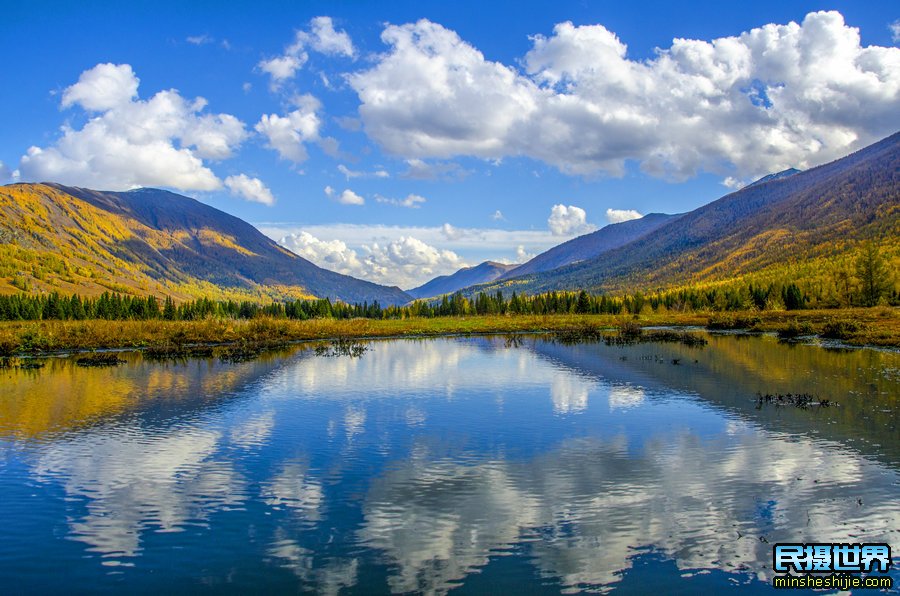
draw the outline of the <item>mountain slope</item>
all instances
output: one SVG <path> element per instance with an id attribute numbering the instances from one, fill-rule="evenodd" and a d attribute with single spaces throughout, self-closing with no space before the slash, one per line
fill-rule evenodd
<path id="1" fill-rule="evenodd" d="M 514 264 L 508 265 L 490 261 L 486 261 L 476 266 L 461 269 L 452 274 L 437 277 L 418 287 L 405 291 L 415 299 L 431 297 L 453 292 L 466 287 L 493 281 L 511 270 L 515 269 L 518 265 Z"/>
<path id="2" fill-rule="evenodd" d="M 327 297 L 351 302 L 377 300 L 384 304 L 406 303 L 410 298 L 398 288 L 390 288 L 327 271 L 283 248 L 246 222 L 190 198 L 158 189 L 142 189 L 126 192 L 103 192 L 52 184 L 13 184 L 0 188 L 0 293 L 28 289 L 93 294 L 108 290 L 145 294 L 150 293 L 185 298 L 200 296 L 242 298 Z"/>
<path id="3" fill-rule="evenodd" d="M 900 137 L 898 133 L 842 159 L 809 170 L 747 186 L 668 223 L 641 238 L 605 253 L 600 257 L 550 271 L 503 280 L 509 289 L 531 293 L 556 289 L 588 289 L 596 291 L 632 291 L 735 278 L 747 274 L 796 268 L 847 254 L 862 240 L 875 239 L 893 253 L 900 245 Z M 496 290 L 496 284 L 479 289 Z"/>
<path id="4" fill-rule="evenodd" d="M 608 225 L 594 232 L 575 238 L 550 249 L 538 255 L 524 264 L 504 273 L 500 279 L 505 279 L 552 270 L 562 266 L 593 258 L 613 249 L 627 244 L 681 216 L 653 213 L 638 219 Z"/>

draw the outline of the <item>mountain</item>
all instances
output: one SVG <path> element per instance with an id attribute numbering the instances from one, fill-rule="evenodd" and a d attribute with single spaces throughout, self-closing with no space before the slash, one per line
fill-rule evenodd
<path id="1" fill-rule="evenodd" d="M 770 181 L 775 180 L 786 178 L 794 175 L 802 171 L 794 168 L 790 168 L 785 170 L 767 175 L 755 181 L 747 186 L 752 186 L 762 184 Z"/>
<path id="2" fill-rule="evenodd" d="M 514 277 L 470 290 L 493 291 L 504 287 L 527 293 L 564 289 L 622 292 L 726 280 L 751 275 L 796 279 L 806 275 L 811 281 L 827 275 L 837 278 L 842 275 L 838 268 L 847 268 L 847 260 L 862 240 L 877 240 L 890 259 L 900 255 L 900 132 L 846 157 L 806 171 L 764 179 L 672 220 L 642 237 L 590 259 L 548 271 Z"/>
<path id="3" fill-rule="evenodd" d="M 50 184 L 14 184 L 0 187 L 0 292 L 8 293 L 25 289 L 94 295 L 109 290 L 140 294 L 170 295 L 181 299 L 203 296 L 214 298 L 265 299 L 324 297 L 352 302 L 377 300 L 383 304 L 399 304 L 411 300 L 400 288 L 383 286 L 325 270 L 283 248 L 244 221 L 188 197 L 157 189 L 141 189 L 125 192 L 107 192 Z"/>
<path id="4" fill-rule="evenodd" d="M 490 261 L 486 261 L 476 266 L 461 269 L 452 274 L 437 277 L 418 287 L 405 291 L 415 299 L 426 298 L 454 292 L 465 287 L 494 281 L 519 265 L 514 264 L 508 265 Z"/>
<path id="5" fill-rule="evenodd" d="M 594 258 L 610 250 L 627 244 L 681 216 L 653 213 L 640 218 L 606 226 L 594 232 L 575 238 L 550 249 L 540 254 L 529 261 L 504 273 L 499 279 L 505 279 L 552 270 L 562 266 Z"/>

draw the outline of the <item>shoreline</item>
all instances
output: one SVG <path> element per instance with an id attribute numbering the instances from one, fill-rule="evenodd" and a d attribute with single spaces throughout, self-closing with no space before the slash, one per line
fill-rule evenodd
<path id="1" fill-rule="evenodd" d="M 585 329 L 614 331 L 627 324 L 643 327 L 702 327 L 711 331 L 774 332 L 787 339 L 816 335 L 857 347 L 900 348 L 900 308 L 876 307 L 832 310 L 659 313 L 636 315 L 498 315 L 397 319 L 313 319 L 304 321 L 284 319 L 260 318 L 247 320 L 211 319 L 196 321 L 116 321 L 100 320 L 78 321 L 32 321 L 0 322 L 0 357 L 35 356 L 108 350 L 177 349 L 237 345 L 275 345 L 317 340 L 326 341 L 357 339 L 430 337 L 456 335 L 517 333 L 549 333 Z"/>

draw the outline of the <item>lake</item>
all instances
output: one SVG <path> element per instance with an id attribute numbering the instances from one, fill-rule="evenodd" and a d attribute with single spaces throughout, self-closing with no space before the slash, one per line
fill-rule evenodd
<path id="1" fill-rule="evenodd" d="M 487 593 L 552 594 L 591 591 L 686 593 L 740 586 L 742 591 L 772 592 L 772 546 L 778 542 L 889 542 L 893 547 L 895 584 L 900 584 L 900 353 L 862 349 L 849 350 L 780 343 L 773 336 L 706 335 L 708 346 L 653 343 L 611 347 L 600 343 L 565 345 L 536 335 L 372 341 L 360 356 L 318 354 L 309 344 L 240 364 L 204 359 L 152 363 L 131 352 L 117 368 L 82 368 L 73 357 L 50 358 L 42 369 L 0 368 L 0 591 L 7 593 L 265 593 L 310 591 L 322 593 Z M 804 408 L 757 402 L 757 393 L 809 393 L 837 404 Z"/>

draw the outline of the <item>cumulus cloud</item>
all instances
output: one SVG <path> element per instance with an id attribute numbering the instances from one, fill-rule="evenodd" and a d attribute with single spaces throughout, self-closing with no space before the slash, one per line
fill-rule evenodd
<path id="1" fill-rule="evenodd" d="M 297 55 L 288 55 L 275 57 L 267 60 L 260 61 L 258 65 L 260 69 L 271 77 L 272 85 L 277 87 L 282 81 L 293 77 L 297 71 L 304 65 L 308 58 L 304 52 Z"/>
<path id="2" fill-rule="evenodd" d="M 492 220 L 497 221 L 504 221 L 505 219 L 501 211 L 500 210 L 496 210 L 494 214 L 491 217 Z"/>
<path id="3" fill-rule="evenodd" d="M 322 16 L 311 19 L 309 31 L 301 30 L 296 32 L 293 42 L 286 47 L 283 54 L 262 60 L 258 64 L 259 69 L 270 76 L 271 87 L 278 90 L 285 81 L 293 78 L 298 70 L 308 61 L 309 56 L 305 49 L 310 48 L 322 54 L 345 56 L 352 58 L 356 56 L 356 51 L 348 34 L 342 30 L 335 30 L 331 17 Z"/>
<path id="4" fill-rule="evenodd" d="M 488 60 L 454 32 L 429 21 L 387 26 L 381 36 L 388 49 L 371 67 L 347 77 L 361 102 L 359 112 L 368 134 L 388 152 L 412 160 L 472 156 L 491 159 L 520 155 L 540 160 L 572 175 L 623 174 L 626 159 L 636 160 L 651 175 L 681 180 L 703 170 L 746 179 L 791 167 L 806 168 L 841 156 L 893 131 L 900 120 L 900 48 L 861 45 L 858 29 L 846 25 L 840 12 L 810 12 L 802 23 L 770 24 L 737 35 L 708 41 L 677 39 L 649 60 L 628 59 L 626 44 L 602 25 L 576 26 L 569 22 L 557 24 L 550 36 L 536 35 L 519 68 Z"/>
<path id="5" fill-rule="evenodd" d="M 606 219 L 611 224 L 619 223 L 643 217 L 642 214 L 635 210 L 630 210 L 614 209 L 608 208 L 606 211 Z"/>
<path id="6" fill-rule="evenodd" d="M 454 272 L 466 264 L 454 251 L 439 249 L 410 236 L 403 236 L 384 244 L 374 243 L 364 245 L 357 251 L 338 239 L 328 241 L 322 240 L 304 231 L 283 236 L 278 243 L 320 266 L 345 274 L 379 283 L 404 287 L 414 287 L 436 276 Z"/>
<path id="7" fill-rule="evenodd" d="M 421 205 L 426 202 L 425 198 L 419 195 L 413 194 L 409 194 L 406 198 L 402 199 L 389 198 L 378 195 L 376 195 L 376 202 L 383 203 L 401 207 L 418 209 Z"/>
<path id="8" fill-rule="evenodd" d="M 296 163 L 300 163 L 308 159 L 305 143 L 318 140 L 322 122 L 318 114 L 321 104 L 313 95 L 306 94 L 295 98 L 294 103 L 296 109 L 283 116 L 275 114 L 264 114 L 256 125 L 254 129 L 267 139 L 266 146 L 278 152 L 280 158 Z"/>
<path id="9" fill-rule="evenodd" d="M 6 165 L 0 160 L 0 182 L 4 182 L 12 178 L 12 173 Z"/>
<path id="10" fill-rule="evenodd" d="M 889 25 L 890 30 L 892 35 L 892 39 L 895 43 L 900 42 L 900 18 Z"/>
<path id="11" fill-rule="evenodd" d="M 144 186 L 166 186 L 184 190 L 217 190 L 223 184 L 204 163 L 204 159 L 220 160 L 230 158 L 247 136 L 244 124 L 232 115 L 204 113 L 207 103 L 203 97 L 188 101 L 173 89 L 158 92 L 148 100 L 140 100 L 137 95 L 139 80 L 129 65 L 99 64 L 81 75 L 78 81 L 63 92 L 61 104 L 64 108 L 79 106 L 92 114 L 88 121 L 80 130 L 64 124 L 61 137 L 48 148 L 30 147 L 19 163 L 22 178 L 29 180 L 50 180 L 62 183 L 115 190 L 120 190 Z"/>
<path id="12" fill-rule="evenodd" d="M 586 211 L 576 206 L 566 206 L 561 204 L 557 204 L 552 207 L 550 215 L 547 222 L 551 233 L 556 236 L 573 236 L 583 234 L 593 230 L 594 226 L 586 222 Z"/>
<path id="13" fill-rule="evenodd" d="M 359 195 L 350 189 L 346 189 L 337 196 L 332 189 L 330 193 L 329 191 L 330 187 L 326 187 L 326 194 L 338 203 L 348 205 L 364 205 L 365 201 L 363 197 Z"/>
<path id="14" fill-rule="evenodd" d="M 261 180 L 249 177 L 244 174 L 234 176 L 230 176 L 225 179 L 225 186 L 234 194 L 252 202 L 258 202 L 270 206 L 275 203 L 275 199 L 271 192 Z"/>
<path id="15" fill-rule="evenodd" d="M 139 82 L 130 65 L 126 64 L 116 65 L 109 63 L 105 63 L 83 72 L 80 76 L 78 82 L 65 89 L 61 104 L 64 109 L 77 104 L 88 110 L 98 112 L 109 110 L 130 103 L 133 98 L 137 97 Z"/>
<path id="16" fill-rule="evenodd" d="M 349 35 L 344 31 L 335 29 L 331 17 L 321 16 L 313 18 L 310 22 L 310 32 L 297 32 L 297 40 L 301 41 L 318 52 L 325 54 L 343 56 L 351 58 L 355 57 L 356 51 Z"/>

